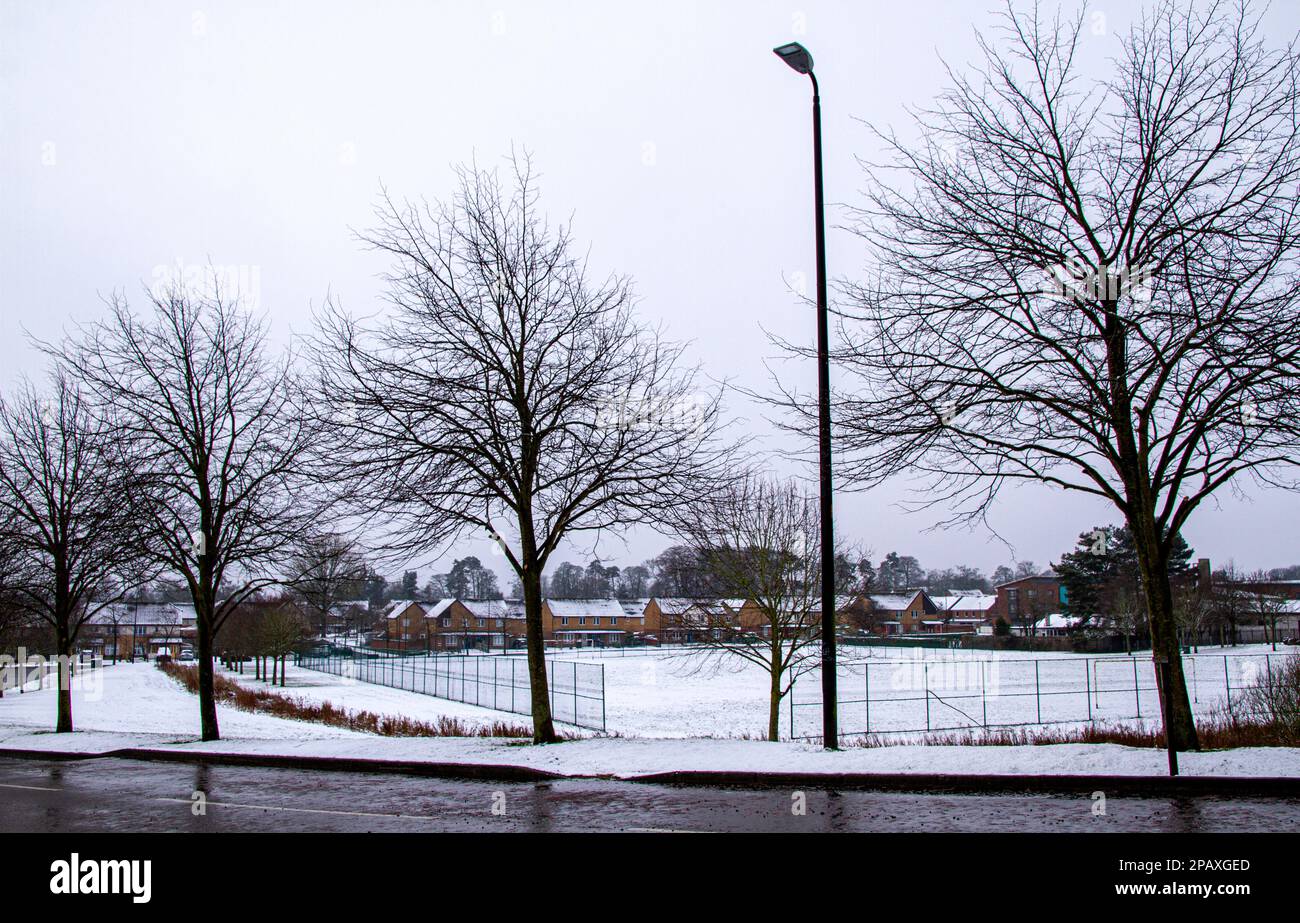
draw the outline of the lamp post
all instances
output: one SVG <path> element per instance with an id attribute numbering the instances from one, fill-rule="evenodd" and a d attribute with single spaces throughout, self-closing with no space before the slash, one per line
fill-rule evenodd
<path id="1" fill-rule="evenodd" d="M 827 283 L 825 260 L 825 236 L 819 91 L 811 54 L 798 42 L 775 47 L 774 53 L 796 72 L 808 75 L 812 84 L 815 234 L 817 274 L 817 331 L 821 575 L 821 605 L 823 738 L 825 749 L 838 749 L 837 707 L 835 574 L 832 508 L 831 428 L 829 380 Z"/>

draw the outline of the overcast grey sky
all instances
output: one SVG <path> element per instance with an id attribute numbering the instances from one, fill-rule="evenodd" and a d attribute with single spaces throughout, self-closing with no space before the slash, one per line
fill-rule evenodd
<path id="1" fill-rule="evenodd" d="M 329 292 L 358 314 L 379 307 L 378 257 L 359 249 L 349 228 L 367 227 L 381 182 L 396 196 L 445 196 L 457 161 L 496 165 L 513 144 L 531 149 L 542 176 L 543 202 L 556 218 L 574 217 L 576 238 L 589 245 L 593 268 L 632 275 L 645 318 L 662 322 L 714 376 L 761 389 L 764 359 L 778 354 L 763 331 L 811 343 L 815 317 L 788 289 L 813 275 L 808 84 L 774 58 L 770 48 L 793 38 L 812 49 L 822 87 L 828 201 L 853 204 L 862 183 L 856 159 L 878 151 L 861 120 L 909 131 L 904 105 L 928 103 L 946 84 L 940 57 L 959 67 L 974 58 L 973 30 L 989 25 L 992 2 L 561 3 L 549 2 L 47 3 L 0 1 L 0 388 L 43 367 L 24 332 L 45 339 L 103 312 L 102 295 L 122 289 L 136 302 L 158 274 L 211 264 L 231 272 L 283 340 L 308 329 L 312 310 Z M 1014 555 L 985 531 L 923 532 L 937 517 L 898 510 L 906 484 L 870 493 L 837 496 L 837 529 L 881 556 L 891 550 L 914 554 L 928 567 L 967 563 L 989 570 Z M 1256 568 L 1300 562 L 1300 496 L 1271 491 L 1200 510 L 1185 534 L 1199 554 Z M 1096 501 L 1024 487 L 1006 495 L 990 520 L 1022 558 L 1044 565 L 1069 548 L 1080 531 L 1119 517 Z M 1088 68 L 1103 69 L 1137 3 L 1088 3 Z M 643 528 L 599 548 L 602 559 L 624 565 L 655 555 L 668 541 Z M 861 268 L 853 237 L 837 230 L 828 244 L 831 274 L 850 277 Z M 730 407 L 763 447 L 780 445 L 757 408 L 735 399 Z M 1266 19 L 1278 42 L 1300 29 L 1300 4 L 1277 3 Z M 784 363 L 780 374 L 808 389 L 815 383 L 812 367 Z M 477 554 L 506 574 L 485 541 L 465 541 L 454 552 Z M 586 563 L 584 548 L 565 557 Z"/>

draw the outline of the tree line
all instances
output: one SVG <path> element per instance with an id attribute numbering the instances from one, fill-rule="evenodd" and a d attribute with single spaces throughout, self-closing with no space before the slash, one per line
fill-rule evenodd
<path id="1" fill-rule="evenodd" d="M 245 599 L 303 581 L 331 587 L 338 554 L 294 556 L 305 535 L 365 536 L 370 552 L 411 562 L 472 535 L 495 543 L 524 602 L 535 741 L 553 741 L 541 629 L 542 578 L 561 544 L 651 522 L 673 533 L 691 553 L 675 553 L 657 576 L 686 597 L 742 588 L 735 561 L 771 576 L 771 601 L 808 593 L 801 563 L 819 554 L 805 536 L 764 545 L 772 522 L 796 523 L 807 491 L 800 481 L 754 480 L 755 455 L 728 435 L 720 400 L 681 345 L 637 316 L 632 280 L 590 270 L 569 226 L 546 219 L 527 156 L 498 171 L 462 167 L 448 195 L 433 202 L 382 197 L 360 242 L 387 258 L 385 314 L 355 314 L 329 298 L 305 338 L 273 350 L 263 322 L 216 285 L 110 297 L 104 316 L 41 348 L 49 363 L 48 380 L 6 394 L 0 414 L 0 543 L 6 592 L 49 625 L 60 653 L 70 652 L 93 600 L 107 600 L 159 573 L 183 586 L 196 610 L 202 738 L 219 736 L 211 682 L 218 635 Z M 907 476 L 944 524 L 981 523 L 1014 486 L 1027 482 L 1094 497 L 1113 508 L 1128 531 L 1153 651 L 1170 666 L 1160 691 L 1175 747 L 1197 748 L 1175 611 L 1177 536 L 1221 492 L 1258 484 L 1295 489 L 1300 453 L 1300 51 L 1267 37 L 1251 4 L 1159 4 L 1139 14 L 1098 77 L 1080 71 L 1085 19 L 1006 10 L 999 30 L 979 37 L 982 61 L 950 72 L 950 88 L 914 113 L 917 140 L 878 128 L 879 154 L 863 158 L 865 195 L 848 215 L 864 270 L 836 285 L 833 412 L 837 486 L 858 491 Z M 816 402 L 777 377 L 764 398 L 805 447 L 816 446 Z M 902 555 L 872 568 L 870 585 L 897 588 L 923 575 Z M 861 554 L 838 547 L 836 577 L 867 582 Z M 603 566 L 564 570 L 560 589 L 612 578 Z M 779 343 L 795 357 L 812 359 L 810 344 Z M 66 694 L 61 686 L 59 728 L 72 727 Z M 942 577 L 952 588 L 975 577 L 963 572 Z"/>

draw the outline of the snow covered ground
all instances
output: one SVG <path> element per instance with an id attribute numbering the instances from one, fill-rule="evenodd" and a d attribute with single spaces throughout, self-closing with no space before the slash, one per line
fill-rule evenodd
<path id="1" fill-rule="evenodd" d="M 508 739 L 460 738 L 384 738 L 313 724 L 219 708 L 223 741 L 199 744 L 197 699 L 150 664 L 107 666 L 97 678 L 74 692 L 74 720 L 79 732 L 69 735 L 54 734 L 55 692 L 50 688 L 0 697 L 0 748 L 94 753 L 134 747 L 233 754 L 264 754 L 523 766 L 570 775 L 601 775 L 627 778 L 650 773 L 684 770 L 867 773 L 1163 775 L 1167 771 L 1163 751 L 1107 745 L 1066 745 L 1019 747 L 920 747 L 852 748 L 831 754 L 812 744 L 728 739 L 662 738 L 597 737 L 541 748 Z M 517 717 L 408 692 L 303 675 L 291 667 L 288 693 L 362 709 L 427 718 L 449 713 L 468 721 Z M 689 689 L 708 680 L 699 672 L 680 672 L 681 665 L 655 656 L 655 674 L 644 674 L 645 682 L 616 684 L 621 720 L 656 718 L 664 727 L 672 715 L 689 712 Z M 1300 777 L 1300 749 L 1256 748 L 1182 755 L 1182 773 L 1190 775 Z M 723 695 L 693 705 L 696 712 L 725 711 L 734 706 Z M 642 677 L 635 657 L 626 657 L 610 671 Z M 721 685 L 735 692 L 742 689 L 739 672 L 728 674 Z M 643 687 L 650 690 L 638 696 L 625 693 Z M 717 727 L 736 727 L 712 716 Z M 697 728 L 709 725 L 698 718 L 689 724 Z"/>
<path id="2" fill-rule="evenodd" d="M 1071 654 L 843 647 L 839 675 L 841 728 L 845 733 L 964 728 L 984 724 L 1012 724 L 1152 721 L 1158 719 L 1158 699 L 1150 654 L 1083 657 Z M 607 732 L 625 736 L 659 738 L 764 736 L 767 728 L 768 674 L 756 665 L 732 655 L 693 648 L 556 651 L 555 660 L 574 660 L 603 668 Z M 448 714 L 473 724 L 501 720 L 527 724 L 527 717 L 291 667 L 285 692 L 346 707 L 429 719 Z M 1223 706 L 1228 694 L 1258 681 L 1294 652 L 1255 645 L 1221 649 L 1211 647 L 1184 659 L 1194 710 L 1203 714 Z M 801 677 L 779 712 L 781 736 L 790 737 L 792 711 L 796 735 L 813 736 L 820 728 L 820 672 L 814 669 Z M 419 671 L 424 658 L 405 658 L 404 669 Z M 238 681 L 263 686 L 246 675 L 232 675 Z"/>
<path id="3" fill-rule="evenodd" d="M 72 685 L 73 726 L 80 731 L 162 735 L 178 740 L 192 740 L 200 734 L 197 698 L 150 663 L 120 663 L 95 671 L 82 672 Z M 218 720 L 223 733 L 240 738 L 327 737 L 351 736 L 369 739 L 369 735 L 247 712 L 218 705 Z M 20 693 L 10 690 L 0 700 L 0 738 L 19 733 L 53 730 L 56 717 L 56 692 L 48 683 L 45 689 Z"/>
<path id="4" fill-rule="evenodd" d="M 524 716 L 347 678 L 313 670 L 303 669 L 290 664 L 286 671 L 286 685 L 282 687 L 254 679 L 250 672 L 240 673 L 219 669 L 219 674 L 249 688 L 270 690 L 276 693 L 317 703 L 327 702 L 352 711 L 367 711 L 387 715 L 400 715 L 432 723 L 442 716 L 454 717 L 472 728 L 500 721 L 531 727 L 531 722 Z"/>
<path id="5" fill-rule="evenodd" d="M 841 726 L 845 732 L 918 730 L 1019 723 L 1153 720 L 1159 715 L 1154 672 L 1149 653 L 1084 657 L 1072 654 L 977 651 L 915 648 L 858 648 L 842 647 L 839 686 Z M 735 657 L 696 650 L 663 649 L 650 652 L 582 652 L 581 661 L 604 665 L 608 731 L 643 737 L 756 736 L 766 733 L 769 674 L 757 666 Z M 1273 669 L 1294 652 L 1257 645 L 1223 649 L 1207 648 L 1184 659 L 1195 711 L 1205 714 L 1224 705 L 1227 690 L 1236 691 L 1266 676 L 1271 655 Z M 800 677 L 791 696 L 781 706 L 780 725 L 782 737 L 790 736 L 792 703 L 796 735 L 815 735 L 820 727 L 820 672 L 815 669 Z"/>

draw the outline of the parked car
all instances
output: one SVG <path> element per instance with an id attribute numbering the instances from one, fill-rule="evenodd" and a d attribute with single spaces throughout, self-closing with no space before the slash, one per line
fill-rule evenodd
<path id="1" fill-rule="evenodd" d="M 1300 646 L 1300 637 L 1291 637 L 1283 639 L 1283 645 L 1296 646 Z"/>
<path id="2" fill-rule="evenodd" d="M 179 653 L 177 660 L 185 663 L 194 662 L 196 659 L 193 650 L 188 648 L 183 648 Z"/>

